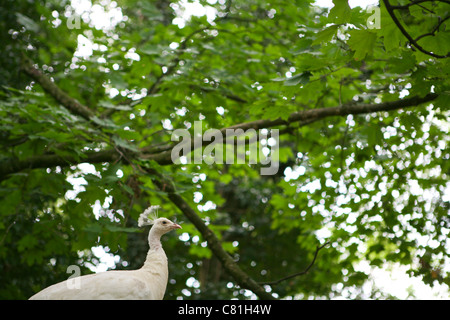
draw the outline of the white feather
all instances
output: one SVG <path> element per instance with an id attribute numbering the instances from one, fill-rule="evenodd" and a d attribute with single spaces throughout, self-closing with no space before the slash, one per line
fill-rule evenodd
<path id="1" fill-rule="evenodd" d="M 156 219 L 158 218 L 157 211 L 160 207 L 159 205 L 154 205 L 156 206 L 151 206 L 148 208 L 142 213 L 141 214 L 138 219 L 138 226 L 141 227 L 145 226 L 146 225 L 153 225 Z"/>
<path id="2" fill-rule="evenodd" d="M 160 206 L 151 206 L 142 213 L 139 218 L 139 226 L 153 224 L 148 237 L 150 249 L 147 254 L 147 257 L 143 266 L 139 270 L 119 271 L 111 271 L 83 276 L 61 282 L 46 288 L 34 295 L 29 299 L 36 300 L 46 299 L 55 300 L 66 299 L 70 300 L 85 299 L 163 299 L 168 279 L 168 264 L 167 257 L 162 247 L 160 240 L 161 236 L 173 229 L 178 229 L 182 227 L 166 218 L 157 218 L 157 211 Z M 79 284 L 74 289 L 72 281 L 76 281 Z"/>
<path id="3" fill-rule="evenodd" d="M 163 250 L 149 252 L 146 263 L 141 269 L 129 271 L 122 270 L 118 271 L 114 270 L 95 274 L 86 275 L 70 280 L 73 282 L 78 280 L 79 287 L 69 286 L 68 280 L 58 283 L 47 288 L 34 295 L 30 300 L 126 300 L 130 299 L 135 300 L 159 300 L 163 299 L 168 278 L 168 271 L 167 258 Z"/>

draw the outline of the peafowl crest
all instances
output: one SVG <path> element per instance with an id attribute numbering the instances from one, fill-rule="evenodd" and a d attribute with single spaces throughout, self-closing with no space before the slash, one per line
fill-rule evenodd
<path id="1" fill-rule="evenodd" d="M 153 205 L 155 206 L 151 206 L 148 208 L 142 213 L 140 215 L 138 219 L 138 226 L 141 227 L 148 225 L 153 225 L 158 218 L 158 209 L 161 207 L 158 205 Z"/>

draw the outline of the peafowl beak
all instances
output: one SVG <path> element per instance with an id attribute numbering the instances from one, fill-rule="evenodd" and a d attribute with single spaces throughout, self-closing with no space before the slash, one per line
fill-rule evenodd
<path id="1" fill-rule="evenodd" d="M 182 229 L 182 227 L 178 224 L 174 223 L 172 226 L 173 229 Z"/>

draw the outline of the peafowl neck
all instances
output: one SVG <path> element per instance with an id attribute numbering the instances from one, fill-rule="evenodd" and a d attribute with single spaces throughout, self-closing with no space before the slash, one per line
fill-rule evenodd
<path id="1" fill-rule="evenodd" d="M 167 275 L 164 277 L 167 278 L 168 268 L 167 263 L 167 257 L 162 247 L 161 240 L 160 242 L 161 236 L 165 233 L 152 228 L 149 234 L 148 238 L 150 249 L 147 254 L 147 256 L 143 266 L 143 270 L 150 270 L 151 272 L 155 272 L 155 270 L 160 270 L 157 272 L 162 272 Z M 167 283 L 167 279 L 165 280 Z"/>
<path id="2" fill-rule="evenodd" d="M 157 231 L 160 231 L 155 228 L 152 228 L 150 231 L 148 239 L 150 250 L 154 250 L 156 251 L 162 249 L 162 245 L 160 240 L 163 233 Z"/>

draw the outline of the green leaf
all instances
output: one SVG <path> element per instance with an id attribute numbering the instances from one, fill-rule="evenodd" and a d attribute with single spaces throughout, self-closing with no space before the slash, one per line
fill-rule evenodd
<path id="1" fill-rule="evenodd" d="M 145 54 L 150 55 L 160 55 L 161 53 L 161 51 L 159 47 L 152 44 L 146 44 L 140 48 L 139 51 Z"/>
<path id="2" fill-rule="evenodd" d="M 237 251 L 238 249 L 238 247 L 233 245 L 233 242 L 227 241 L 221 243 L 224 250 L 231 254 Z"/>
<path id="3" fill-rule="evenodd" d="M 425 37 L 419 40 L 419 44 L 426 50 L 433 53 L 441 55 L 446 55 L 450 53 L 450 32 L 446 31 L 441 31 L 436 34 L 437 35 Z"/>
<path id="4" fill-rule="evenodd" d="M 112 137 L 112 139 L 114 142 L 116 146 L 120 147 L 136 152 L 140 151 L 139 150 L 136 146 L 129 142 L 117 136 Z"/>
<path id="5" fill-rule="evenodd" d="M 329 42 L 333 37 L 336 33 L 339 27 L 340 26 L 336 24 L 328 27 L 317 33 L 316 38 L 312 43 L 312 45 L 321 44 L 323 44 Z"/>
<path id="6" fill-rule="evenodd" d="M 119 225 L 108 224 L 104 227 L 108 230 L 112 232 L 119 232 L 132 233 L 136 233 L 141 231 L 142 230 L 138 228 L 126 227 L 119 226 Z"/>
<path id="7" fill-rule="evenodd" d="M 448 110 L 450 107 L 450 90 L 442 92 L 441 92 L 438 97 L 435 101 L 434 103 L 435 105 L 443 110 Z"/>
<path id="8" fill-rule="evenodd" d="M 109 79 L 110 79 L 111 85 L 115 88 L 119 90 L 128 89 L 128 83 L 125 81 L 124 76 L 121 72 L 117 71 L 113 72 L 112 72 Z"/>
<path id="9" fill-rule="evenodd" d="M 29 235 L 25 235 L 18 243 L 18 250 L 21 251 L 34 248 L 38 243 L 38 241 L 36 237 L 34 235 L 28 234 Z"/>
<path id="10" fill-rule="evenodd" d="M 189 249 L 189 254 L 191 254 L 199 258 L 204 258 L 208 259 L 211 258 L 212 253 L 211 250 L 206 247 L 203 247 L 199 245 L 191 245 Z"/>
<path id="11" fill-rule="evenodd" d="M 350 21 L 352 12 L 347 0 L 333 0 L 334 7 L 330 10 L 328 17 L 330 21 L 334 22 L 338 24 L 343 24 L 348 22 Z"/>
<path id="12" fill-rule="evenodd" d="M 267 119 L 276 119 L 280 118 L 286 120 L 290 113 L 286 112 L 286 108 L 280 105 L 275 105 L 270 107 L 265 108 L 263 114 L 262 113 L 262 118 Z"/>
<path id="13" fill-rule="evenodd" d="M 123 111 L 132 110 L 132 107 L 128 105 L 117 105 L 113 104 L 110 100 L 102 100 L 97 104 L 100 106 L 109 109 L 119 110 Z"/>
<path id="14" fill-rule="evenodd" d="M 399 29 L 388 13 L 384 5 L 381 5 L 381 12 L 380 16 L 381 22 L 381 27 L 377 30 L 378 36 L 383 38 L 383 42 L 386 52 L 389 52 L 393 50 L 398 50 L 400 47 L 400 43 L 404 38 L 404 37 Z"/>
<path id="15" fill-rule="evenodd" d="M 83 231 L 96 234 L 99 235 L 102 231 L 102 226 L 98 223 L 91 223 L 93 224 L 86 225 L 83 229 Z"/>
<path id="16" fill-rule="evenodd" d="M 92 121 L 98 125 L 103 127 L 114 128 L 118 128 L 118 126 L 110 119 L 102 119 L 96 116 L 95 116 L 91 118 Z"/>
<path id="17" fill-rule="evenodd" d="M 295 86 L 300 85 L 298 84 L 304 85 L 308 83 L 310 78 L 312 75 L 312 73 L 308 71 L 301 73 L 286 79 L 284 83 L 285 86 Z"/>
<path id="18" fill-rule="evenodd" d="M 348 32 L 351 36 L 347 42 L 350 47 L 355 51 L 354 58 L 356 60 L 362 60 L 369 54 L 373 51 L 376 41 L 377 37 L 377 33 L 367 30 L 352 30 Z"/>
<path id="19" fill-rule="evenodd" d="M 18 12 L 16 13 L 17 19 L 17 21 L 24 26 L 27 30 L 32 31 L 37 33 L 40 29 L 39 25 L 34 21 L 25 15 L 22 14 Z"/>
<path id="20" fill-rule="evenodd" d="M 397 73 L 401 74 L 413 69 L 416 63 L 416 59 L 414 54 L 410 51 L 403 51 L 401 57 L 394 57 L 389 60 L 389 63 L 391 72 Z"/>

